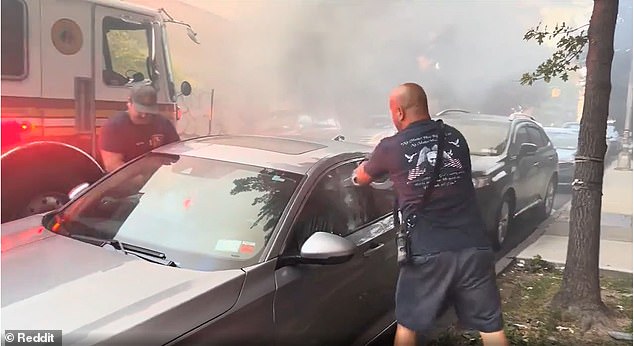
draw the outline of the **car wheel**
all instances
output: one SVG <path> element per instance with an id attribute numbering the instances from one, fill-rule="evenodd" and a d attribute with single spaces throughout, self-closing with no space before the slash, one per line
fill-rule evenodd
<path id="1" fill-rule="evenodd" d="M 494 248 L 496 251 L 500 249 L 507 238 L 509 229 L 512 221 L 513 214 L 511 197 L 509 195 L 505 195 L 498 209 L 495 226 L 495 231 L 492 238 Z"/>
<path id="2" fill-rule="evenodd" d="M 20 217 L 25 217 L 36 214 L 43 213 L 60 208 L 69 201 L 68 195 L 61 192 L 55 192 L 51 191 L 46 193 L 40 194 L 30 199 L 29 201 L 20 214 Z"/>
<path id="3" fill-rule="evenodd" d="M 556 193 L 555 182 L 554 176 L 549 182 L 543 201 L 540 205 L 540 216 L 544 219 L 550 216 L 552 212 L 554 204 L 554 201 Z"/>

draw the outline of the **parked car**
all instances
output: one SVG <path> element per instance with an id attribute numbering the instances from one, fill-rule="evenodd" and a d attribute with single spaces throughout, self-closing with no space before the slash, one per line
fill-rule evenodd
<path id="1" fill-rule="evenodd" d="M 544 129 L 556 150 L 558 155 L 558 181 L 560 185 L 565 185 L 570 186 L 573 180 L 574 174 L 574 168 L 575 158 L 578 147 L 578 132 L 567 128 L 547 127 Z"/>
<path id="2" fill-rule="evenodd" d="M 507 237 L 514 218 L 533 207 L 537 208 L 542 217 L 547 217 L 552 211 L 558 181 L 557 164 L 557 153 L 540 125 L 528 116 L 520 115 L 504 116 L 477 114 L 464 111 L 446 111 L 439 114 L 441 119 L 462 132 L 469 145 L 471 155 L 473 180 L 481 210 L 487 227 L 490 231 L 493 244 L 498 248 L 502 246 Z M 452 145 L 462 145 L 461 142 Z"/>
<path id="3" fill-rule="evenodd" d="M 391 136 L 395 134 L 396 130 L 389 114 L 378 114 L 365 117 L 362 117 L 351 123 L 342 130 L 346 141 L 368 145 L 375 147 L 383 138 Z"/>
<path id="4" fill-rule="evenodd" d="M 579 132 L 580 130 L 580 123 L 576 122 L 566 122 L 561 126 L 564 128 L 573 130 Z"/>
<path id="5" fill-rule="evenodd" d="M 188 140 L 164 146 L 133 161 L 89 187 L 83 186 L 71 192 L 73 199 L 60 209 L 2 225 L 2 320 L 4 329 L 62 329 L 64 342 L 80 344 L 223 344 L 300 344 L 305 345 L 364 344 L 394 324 L 394 296 L 398 270 L 392 215 L 393 192 L 388 182 L 359 188 L 349 181 L 353 171 L 372 148 L 338 141 L 307 141 L 259 136 L 212 136 Z"/>
<path id="6" fill-rule="evenodd" d="M 606 160 L 609 162 L 619 153 L 622 148 L 621 138 L 618 132 L 615 127 L 613 120 L 608 120 L 606 127 L 606 142 L 607 146 L 606 153 Z M 575 122 L 567 122 L 562 125 L 563 129 L 564 128 L 576 131 L 578 133 L 580 130 L 580 124 Z"/>

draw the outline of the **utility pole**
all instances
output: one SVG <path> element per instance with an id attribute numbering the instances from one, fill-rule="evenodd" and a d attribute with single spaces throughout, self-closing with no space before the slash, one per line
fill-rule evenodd
<path id="1" fill-rule="evenodd" d="M 633 78 L 632 64 L 631 64 L 628 87 L 626 110 L 626 119 L 624 125 L 624 130 L 621 138 L 622 144 L 622 148 L 618 155 L 617 164 L 616 170 L 632 170 L 632 151 L 631 143 L 630 139 L 632 135 L 632 114 L 633 110 L 632 99 L 632 94 L 633 90 L 632 85 L 632 76 Z"/>

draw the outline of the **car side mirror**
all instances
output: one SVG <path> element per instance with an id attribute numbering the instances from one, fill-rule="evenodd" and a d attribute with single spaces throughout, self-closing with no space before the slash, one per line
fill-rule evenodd
<path id="1" fill-rule="evenodd" d="M 300 255 L 302 263 L 311 264 L 338 264 L 346 262 L 353 257 L 355 249 L 355 245 L 349 240 L 337 235 L 325 232 L 317 232 L 307 239 L 301 248 Z"/>
<path id="2" fill-rule="evenodd" d="M 87 189 L 90 185 L 89 183 L 83 183 L 73 188 L 68 194 L 69 199 L 72 200 L 76 197 L 82 192 Z"/>
<path id="3" fill-rule="evenodd" d="M 532 143 L 522 143 L 520 147 L 519 156 L 521 157 L 534 155 L 537 151 L 537 145 L 536 145 Z"/>
<path id="4" fill-rule="evenodd" d="M 301 248 L 299 256 L 284 256 L 279 259 L 278 267 L 297 264 L 307 264 L 330 265 L 345 263 L 354 256 L 355 245 L 349 240 L 337 235 L 325 232 L 316 232 L 305 241 Z"/>
<path id="5" fill-rule="evenodd" d="M 185 96 L 189 96 L 190 95 L 192 91 L 192 87 L 190 83 L 186 81 L 182 81 L 180 89 L 181 89 L 181 94 Z"/>

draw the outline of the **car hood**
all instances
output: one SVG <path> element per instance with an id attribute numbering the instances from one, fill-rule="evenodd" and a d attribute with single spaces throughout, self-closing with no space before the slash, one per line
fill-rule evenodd
<path id="1" fill-rule="evenodd" d="M 159 265 L 141 259 L 58 235 L 40 227 L 41 216 L 35 216 L 2 225 L 1 296 L 3 329 L 55 329 L 63 331 L 64 343 L 91 344 L 124 335 L 129 338 L 153 336 L 152 343 L 164 343 L 229 310 L 237 301 L 245 275 L 243 270 L 232 270 L 213 272 L 202 272 Z M 204 314 L 198 313 L 186 314 L 192 303 L 208 306 Z M 173 318 L 180 309 L 184 311 Z"/>
<path id="2" fill-rule="evenodd" d="M 369 145 L 375 146 L 379 143 L 381 139 L 392 136 L 396 133 L 396 129 L 376 128 L 359 128 L 355 129 L 348 129 L 341 131 L 347 142 L 359 143 Z"/>
<path id="3" fill-rule="evenodd" d="M 499 156 L 482 156 L 472 155 L 471 157 L 472 171 L 478 175 L 483 175 L 490 174 L 501 166 L 501 162 L 502 158 Z"/>

